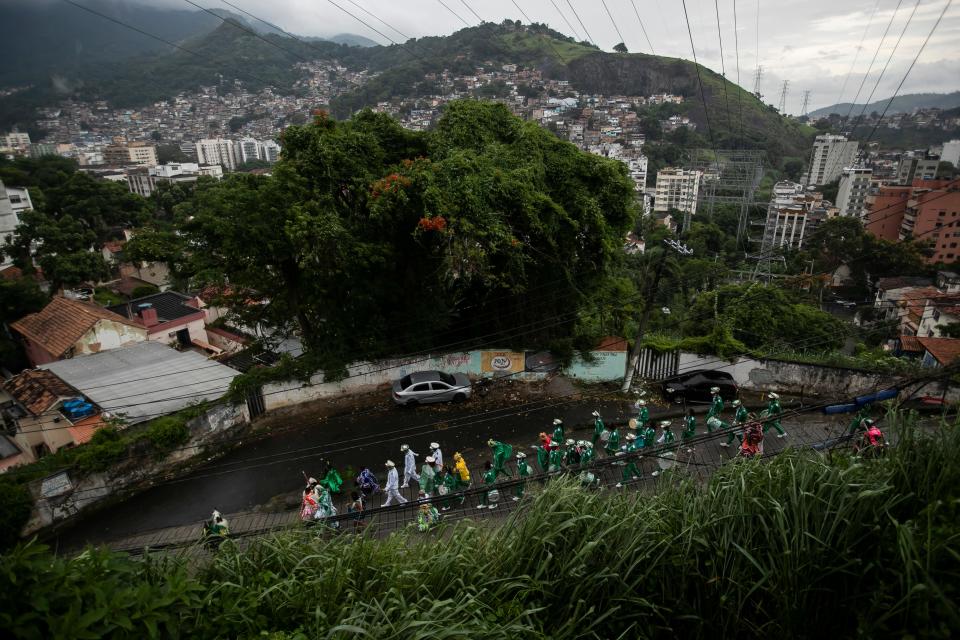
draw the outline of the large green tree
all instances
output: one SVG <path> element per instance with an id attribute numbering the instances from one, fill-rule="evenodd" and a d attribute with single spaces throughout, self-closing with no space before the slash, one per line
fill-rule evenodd
<path id="1" fill-rule="evenodd" d="M 463 102 L 450 104 L 433 133 L 408 132 L 387 116 L 365 111 L 342 123 L 319 116 L 310 125 L 288 128 L 283 135 L 284 155 L 270 176 L 231 175 L 218 184 L 199 183 L 192 201 L 176 207 L 177 232 L 140 234 L 131 244 L 132 255 L 167 255 L 197 285 L 214 285 L 242 322 L 298 332 L 321 367 L 330 368 L 363 357 L 393 354 L 498 336 L 512 345 L 535 345 L 599 329 L 598 322 L 581 320 L 579 310 L 591 309 L 622 257 L 621 238 L 634 222 L 635 208 L 632 185 L 622 164 L 583 153 L 535 125 L 522 122 L 501 105 Z"/>

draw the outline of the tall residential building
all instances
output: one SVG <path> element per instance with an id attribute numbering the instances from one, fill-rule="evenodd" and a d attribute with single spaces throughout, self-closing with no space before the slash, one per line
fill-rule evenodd
<path id="1" fill-rule="evenodd" d="M 803 247 L 804 241 L 822 221 L 836 214 L 836 209 L 826 207 L 821 193 L 807 190 L 803 185 L 788 181 L 782 181 L 775 184 L 773 190 L 773 198 L 769 204 L 762 242 L 761 253 L 768 254 L 777 248 L 799 249 Z"/>
<path id="2" fill-rule="evenodd" d="M 262 143 L 261 154 L 261 158 L 266 161 L 271 163 L 275 163 L 279 160 L 279 156 L 281 149 L 277 142 L 272 140 L 268 140 Z"/>
<path id="3" fill-rule="evenodd" d="M 930 263 L 952 263 L 960 260 L 960 189 L 955 181 L 937 180 L 922 181 L 918 180 L 913 183 L 910 197 L 906 203 L 901 224 L 899 239 L 904 240 L 912 238 L 933 242 L 933 255 L 925 259 Z"/>
<path id="4" fill-rule="evenodd" d="M 944 143 L 941 154 L 940 161 L 949 162 L 955 167 L 960 167 L 960 139 L 955 139 Z"/>
<path id="5" fill-rule="evenodd" d="M 871 183 L 872 173 L 871 169 L 858 166 L 859 167 L 845 167 L 840 178 L 836 205 L 839 209 L 841 216 L 855 217 L 861 220 L 866 209 L 866 201 Z"/>
<path id="6" fill-rule="evenodd" d="M 241 139 L 238 143 L 242 163 L 261 159 L 261 145 L 256 139 L 249 137 Z"/>
<path id="7" fill-rule="evenodd" d="M 646 182 L 648 166 L 648 158 L 642 154 L 627 161 L 628 172 L 635 185 L 635 190 L 642 193 L 646 187 Z"/>
<path id="8" fill-rule="evenodd" d="M 702 172 L 678 168 L 666 168 L 657 172 L 655 192 L 654 213 L 666 213 L 672 208 L 695 216 Z"/>
<path id="9" fill-rule="evenodd" d="M 152 166 L 157 164 L 158 160 L 155 146 L 145 142 L 133 142 L 128 144 L 110 145 L 104 148 L 103 153 L 105 164 L 122 166 L 129 165 L 135 165 Z"/>
<path id="10" fill-rule="evenodd" d="M 808 174 L 807 185 L 817 186 L 829 183 L 837 179 L 840 175 L 843 168 L 853 164 L 859 144 L 855 141 L 848 141 L 844 136 L 827 134 L 817 136 L 814 142 Z"/>
<path id="11" fill-rule="evenodd" d="M 242 163 L 239 147 L 234 141 L 226 139 L 216 138 L 218 139 L 201 139 L 196 144 L 196 151 L 199 165 L 208 165 L 219 164 L 225 169 L 230 171 L 235 170 L 238 165 Z"/>
<path id="12" fill-rule="evenodd" d="M 866 230 L 874 236 L 888 241 L 895 242 L 899 240 L 901 226 L 907 203 L 912 193 L 912 186 L 886 185 L 880 187 L 873 193 L 868 196 L 864 218 Z"/>
<path id="13" fill-rule="evenodd" d="M 6 187 L 0 180 L 0 245 L 7 244 L 7 237 L 13 234 L 20 221 L 19 212 L 32 209 L 32 203 L 27 188 Z M 0 266 L 6 266 L 12 263 L 12 259 L 5 254 L 0 262 Z"/>
<path id="14" fill-rule="evenodd" d="M 897 183 L 901 185 L 912 185 L 915 180 L 931 180 L 935 179 L 939 163 L 939 159 L 909 155 L 904 155 L 900 160 L 897 171 Z"/>

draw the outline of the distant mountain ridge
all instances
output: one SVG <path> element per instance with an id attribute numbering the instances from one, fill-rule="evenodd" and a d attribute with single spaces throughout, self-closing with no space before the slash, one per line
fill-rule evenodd
<path id="1" fill-rule="evenodd" d="M 928 93 L 906 94 L 894 98 L 887 113 L 902 113 L 909 112 L 917 108 L 935 108 L 948 109 L 960 107 L 960 90 L 949 93 Z M 845 116 L 852 111 L 852 117 L 859 115 L 863 109 L 863 104 L 840 103 L 812 111 L 808 115 L 812 118 L 823 117 L 835 113 Z M 882 113 L 890 99 L 886 98 L 866 105 L 865 113 L 869 114 L 874 111 Z"/>

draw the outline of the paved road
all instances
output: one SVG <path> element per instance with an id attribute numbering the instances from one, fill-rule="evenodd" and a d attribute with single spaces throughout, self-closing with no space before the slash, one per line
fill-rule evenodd
<path id="1" fill-rule="evenodd" d="M 412 410 L 383 406 L 382 410 L 320 420 L 292 417 L 289 424 L 268 438 L 244 445 L 182 478 L 149 489 L 128 500 L 96 512 L 57 534 L 51 543 L 63 549 L 115 540 L 143 530 L 189 525 L 193 528 L 215 508 L 224 513 L 247 511 L 282 494 L 292 495 L 302 488 L 302 471 L 315 476 L 326 458 L 343 474 L 348 490 L 353 482 L 347 472 L 368 464 L 383 482 L 385 478 L 383 462 L 391 458 L 402 472 L 401 443 L 408 443 L 423 458 L 428 454 L 430 441 L 437 441 L 451 465 L 453 451 L 461 451 L 477 472 L 490 454 L 485 442 L 492 437 L 523 448 L 534 443 L 538 432 L 550 430 L 553 417 L 561 417 L 568 425 L 592 423 L 591 411 L 599 409 L 607 421 L 621 421 L 627 418 L 628 403 L 617 401 L 598 402 L 594 400 L 552 408 L 529 407 L 519 416 L 510 405 L 501 410 L 481 409 L 485 405 L 472 401 L 464 405 L 424 407 Z"/>
<path id="2" fill-rule="evenodd" d="M 197 515 L 168 525 L 126 528 L 87 542 L 104 542 L 117 549 L 133 550 L 163 545 L 188 543 L 197 539 L 200 520 L 208 516 L 209 510 L 201 510 Z M 789 433 L 789 438 L 777 439 L 771 429 L 766 440 L 765 453 L 773 454 L 790 445 L 799 446 L 821 442 L 838 433 L 845 420 L 831 420 L 819 415 L 805 415 L 783 422 Z M 725 449 L 719 445 L 725 437 L 698 444 L 690 454 L 683 449 L 678 450 L 677 465 L 685 473 L 704 479 L 715 469 L 735 455 L 735 448 Z M 221 508 L 230 518 L 232 534 L 240 534 L 260 532 L 293 524 L 297 519 L 296 510 L 275 513 L 251 512 L 236 513 L 233 509 Z M 509 438 L 499 431 L 496 436 L 519 446 L 528 446 L 543 423 L 542 417 L 535 414 L 522 420 L 512 417 L 505 423 L 493 422 L 495 426 L 511 430 Z M 470 426 L 456 440 L 473 468 L 476 487 L 480 477 L 479 465 L 487 458 L 485 442 L 489 432 L 470 432 L 480 427 Z M 479 495 L 469 497 L 466 503 L 446 513 L 447 519 L 503 517 L 517 505 L 506 495 L 495 510 L 478 509 Z M 376 515 L 377 530 L 388 532 L 409 525 L 416 517 L 415 507 L 399 510 L 389 510 Z M 300 488 L 298 472 L 280 476 L 275 471 L 283 466 L 274 465 L 265 469 L 277 476 L 275 480 L 286 492 Z M 643 479 L 629 484 L 634 488 L 651 485 L 654 480 L 653 472 L 659 467 L 657 458 L 647 458 L 642 461 Z M 621 480 L 621 467 L 613 466 L 599 473 L 601 486 L 612 487 Z M 578 405 L 566 415 L 567 420 L 585 423 L 593 406 Z M 604 412 L 613 415 L 619 407 L 608 403 Z M 412 498 L 416 489 L 415 483 L 406 495 Z M 583 431 L 574 437 L 589 437 L 589 431 Z M 419 446 L 417 440 L 410 440 L 414 450 Z M 374 497 L 372 507 L 380 505 Z M 141 503 L 145 497 L 138 497 L 136 502 Z M 377 453 L 377 449 L 370 449 L 369 454 Z M 454 435 L 452 430 L 445 437 Z"/>

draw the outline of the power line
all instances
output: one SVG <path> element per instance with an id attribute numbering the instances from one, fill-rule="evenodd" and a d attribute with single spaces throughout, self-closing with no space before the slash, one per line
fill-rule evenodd
<path id="1" fill-rule="evenodd" d="M 859 43 L 856 49 L 852 64 L 846 75 L 842 84 L 841 89 L 835 104 L 839 106 L 849 79 L 855 67 L 861 51 L 863 43 L 869 30 L 880 4 L 880 0 L 877 0 L 873 10 L 871 13 Z"/>
<path id="2" fill-rule="evenodd" d="M 555 45 L 552 37 L 546 35 L 545 40 L 554 52 L 559 60 L 565 65 L 568 63 Z M 515 0 L 510 0 L 531 26 L 535 23 L 530 17 Z"/>
<path id="3" fill-rule="evenodd" d="M 277 49 L 295 57 L 304 62 L 309 62 L 309 60 L 298 53 L 280 45 L 258 33 L 253 29 L 247 28 L 241 25 L 236 20 L 229 20 L 202 6 L 196 3 L 192 0 L 183 0 L 188 4 L 216 18 L 222 22 L 251 35 Z"/>
<path id="4" fill-rule="evenodd" d="M 483 24 L 484 20 L 465 0 L 459 0 L 468 10 L 471 13 Z"/>
<path id="5" fill-rule="evenodd" d="M 632 6 L 637 19 L 644 37 L 647 42 L 649 48 L 652 55 L 656 55 L 654 48 L 648 36 L 643 22 L 641 18 L 638 10 L 634 0 L 630 0 Z"/>
<path id="6" fill-rule="evenodd" d="M 551 3 L 571 31 L 574 35 L 577 40 L 582 40 L 579 33 L 573 26 L 566 16 L 560 9 L 554 0 L 550 0 Z"/>
<path id="7" fill-rule="evenodd" d="M 352 12 L 332 0 L 326 0 L 331 4 L 343 12 L 375 33 L 379 35 L 400 48 L 413 57 L 425 62 L 427 62 L 422 56 L 407 48 L 404 44 L 398 43 L 388 36 Z"/>
<path id="8" fill-rule="evenodd" d="M 572 4 L 571 0 L 566 0 L 567 4 L 571 11 L 583 30 L 589 42 L 599 47 L 589 33 Z"/>
<path id="9" fill-rule="evenodd" d="M 727 126 L 730 126 L 730 103 L 727 97 L 727 66 L 724 60 L 723 49 L 723 34 L 720 30 L 720 0 L 713 0 L 713 7 L 716 11 L 717 15 L 717 39 L 720 43 L 720 71 L 723 78 L 723 103 L 724 109 L 727 113 Z"/>
<path id="10" fill-rule="evenodd" d="M 437 0 L 440 4 L 458 19 L 465 25 L 469 28 L 471 26 L 465 19 L 458 14 L 451 8 L 442 0 Z"/>
<path id="11" fill-rule="evenodd" d="M 743 122 L 742 99 L 743 89 L 740 83 L 739 39 L 738 37 L 737 8 L 737 0 L 732 0 L 734 24 L 736 67 L 736 77 L 738 105 L 739 137 L 742 144 L 744 144 Z"/>
<path id="12" fill-rule="evenodd" d="M 686 0 L 682 0 L 685 20 L 694 61 L 694 65 L 697 77 L 700 94 L 704 109 L 705 120 L 708 131 L 710 141 L 715 154 L 717 162 L 719 166 L 719 155 L 716 149 L 716 145 L 709 119 L 708 106 L 706 99 L 700 71 L 700 67 L 697 58 L 688 14 L 686 4 Z"/>
<path id="13" fill-rule="evenodd" d="M 625 40 L 608 7 L 605 0 L 601 0 L 602 5 L 606 12 L 619 38 L 619 42 L 625 44 Z"/>
<path id="14" fill-rule="evenodd" d="M 405 34 L 389 23 L 386 22 L 354 0 L 345 0 L 355 7 L 373 18 L 402 37 L 406 41 L 412 40 L 413 38 Z"/>

